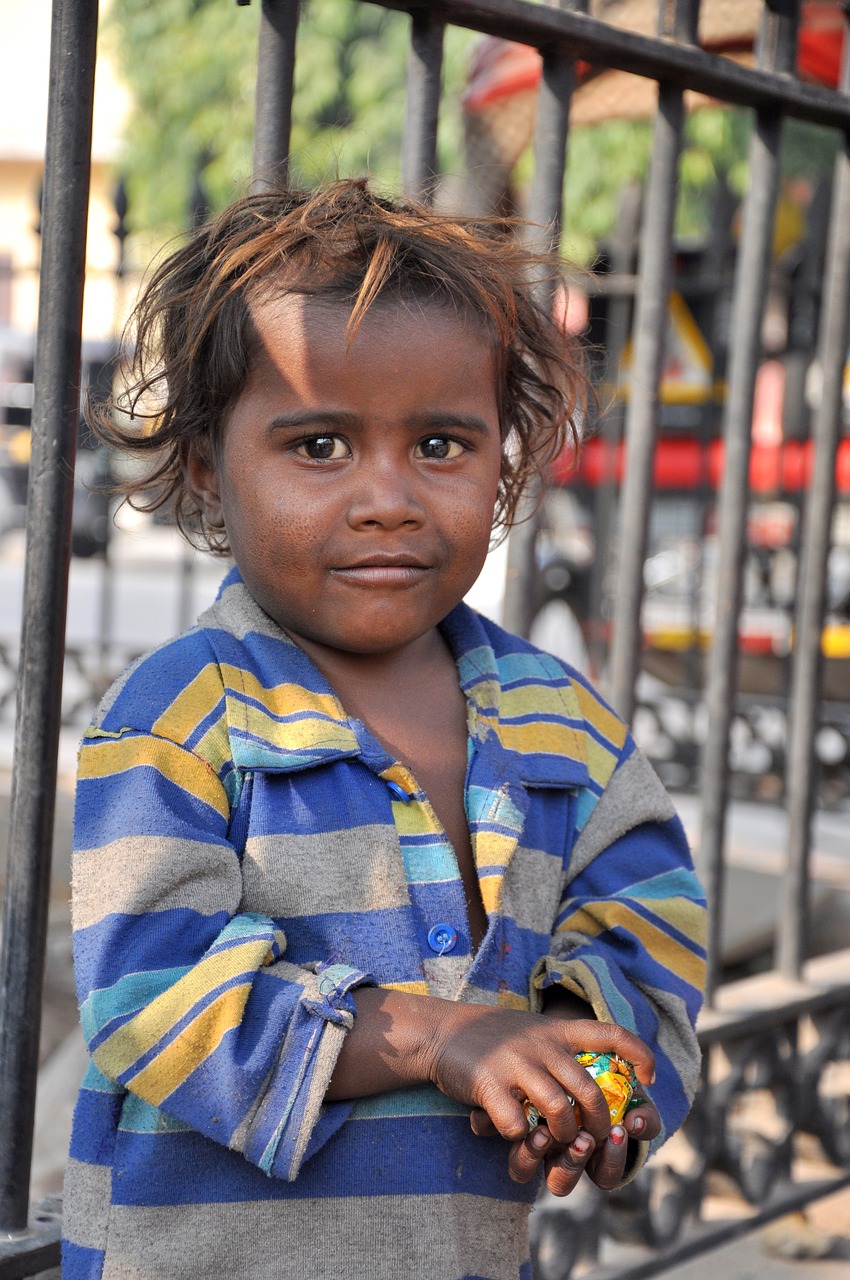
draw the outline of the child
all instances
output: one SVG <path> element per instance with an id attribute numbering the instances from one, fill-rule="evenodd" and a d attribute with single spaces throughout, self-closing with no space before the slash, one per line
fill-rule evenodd
<path id="1" fill-rule="evenodd" d="M 154 461 L 144 482 L 149 504 L 173 500 L 181 526 L 236 562 L 198 626 L 135 663 L 108 693 L 82 743 L 79 772 L 74 877 L 75 956 L 82 1022 L 92 1058 L 77 1107 L 66 1189 L 65 1276 L 365 1280 L 513 1280 L 531 1275 L 526 1220 L 542 1175 L 555 1195 L 568 1195 L 584 1172 L 604 1189 L 620 1185 L 684 1118 L 697 1083 L 699 1055 L 693 1032 L 703 968 L 701 892 L 672 805 L 623 725 L 576 672 L 471 612 L 461 601 L 481 570 L 494 523 L 508 526 L 525 482 L 563 447 L 581 386 L 565 337 L 537 299 L 528 252 L 500 229 L 377 198 L 361 180 L 310 193 L 261 194 L 236 203 L 157 269 L 138 308 L 137 379 L 129 402 L 153 429 L 111 433 Z M 582 1050 L 617 1052 L 652 1092 L 614 1127 L 599 1088 L 573 1057 Z M 530 1133 L 528 1103 L 545 1119 Z"/>

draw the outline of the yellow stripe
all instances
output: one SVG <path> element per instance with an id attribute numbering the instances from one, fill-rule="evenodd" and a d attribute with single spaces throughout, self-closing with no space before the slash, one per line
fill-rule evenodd
<path id="1" fill-rule="evenodd" d="M 601 704 L 597 697 L 583 685 L 576 682 L 572 686 L 582 715 L 593 725 L 596 730 L 609 740 L 617 753 L 621 750 L 626 740 L 627 728 L 621 720 Z"/>
<path id="2" fill-rule="evenodd" d="M 442 835 L 442 829 L 438 819 L 429 807 L 417 801 L 410 802 L 394 801 L 392 808 L 396 828 L 400 836 Z"/>
<path id="3" fill-rule="evenodd" d="M 135 735 L 112 739 L 85 739 L 80 755 L 78 777 L 82 779 L 106 778 L 125 773 L 136 767 L 150 766 L 182 790 L 203 801 L 227 818 L 229 814 L 229 805 L 222 785 L 209 766 L 184 748 L 167 740 Z"/>
<path id="4" fill-rule="evenodd" d="M 268 940 L 254 939 L 206 958 L 143 1009 L 135 1017 L 112 1034 L 97 1051 L 98 1066 L 113 1078 L 128 1070 L 135 1061 L 153 1048 L 170 1029 L 191 1011 L 192 1007 L 207 993 L 237 975 L 261 967 L 268 950 Z"/>
<path id="5" fill-rule="evenodd" d="M 501 888 L 504 877 L 500 875 L 491 875 L 480 878 L 479 885 L 485 912 L 489 915 L 498 909 Z"/>
<path id="6" fill-rule="evenodd" d="M 224 663 L 221 668 L 223 677 L 229 690 L 261 704 L 271 715 L 280 717 L 307 711 L 329 717 L 348 729 L 348 720 L 338 699 L 332 694 L 315 693 L 296 683 L 286 682 L 267 689 L 250 671 Z"/>
<path id="7" fill-rule="evenodd" d="M 586 738 L 586 763 L 591 777 L 599 786 L 606 786 L 613 774 L 616 767 L 618 756 L 602 746 L 588 734 Z"/>
<path id="8" fill-rule="evenodd" d="M 497 997 L 497 1007 L 517 1010 L 522 1011 L 528 1011 L 530 1006 L 530 1002 L 527 996 L 518 995 L 512 992 L 503 990 L 498 992 Z"/>
<path id="9" fill-rule="evenodd" d="M 553 716 L 563 720 L 566 713 L 565 701 L 562 689 L 543 684 L 530 685 L 502 692 L 499 714 L 502 721 L 532 714 Z"/>
<path id="10" fill-rule="evenodd" d="M 665 900 L 641 898 L 639 893 L 634 893 L 634 899 L 643 903 L 647 910 L 666 921 L 680 932 L 685 934 L 696 943 L 704 946 L 707 939 L 707 921 L 705 909 L 698 904 L 686 898 L 676 898 Z"/>
<path id="11" fill-rule="evenodd" d="M 578 733 L 567 725 L 554 723 L 538 723 L 519 725 L 499 723 L 498 734 L 503 746 L 507 749 L 526 754 L 545 753 L 564 756 L 580 760 L 584 758 L 582 738 Z"/>
<path id="12" fill-rule="evenodd" d="M 705 965 L 703 960 L 683 945 L 670 938 L 665 932 L 639 916 L 624 903 L 612 900 L 607 902 L 594 903 L 593 908 L 582 908 L 570 916 L 559 928 L 559 932 L 577 931 L 591 937 L 598 936 L 602 931 L 622 927 L 638 939 L 656 962 L 698 989 L 702 989 Z"/>
<path id="13" fill-rule="evenodd" d="M 213 723 L 200 740 L 196 743 L 194 748 L 195 752 L 208 762 L 217 774 L 226 765 L 231 764 L 231 752 L 226 709 L 223 709 L 221 717 Z"/>
<path id="14" fill-rule="evenodd" d="M 211 663 L 202 669 L 196 676 L 177 696 L 171 704 L 155 722 L 152 728 L 153 733 L 183 742 L 187 740 L 200 723 L 222 699 L 224 688 L 220 670 L 217 664 Z"/>
<path id="15" fill-rule="evenodd" d="M 239 1025 L 251 987 L 249 982 L 223 993 L 209 1006 L 168 1046 L 144 1069 L 133 1080 L 133 1092 L 157 1107 L 214 1052 L 227 1032 Z"/>
<path id="16" fill-rule="evenodd" d="M 408 994 L 413 994 L 426 996 L 430 994 L 427 982 L 419 980 L 414 981 L 394 982 L 385 982 L 380 984 L 380 989 L 393 990 Z"/>

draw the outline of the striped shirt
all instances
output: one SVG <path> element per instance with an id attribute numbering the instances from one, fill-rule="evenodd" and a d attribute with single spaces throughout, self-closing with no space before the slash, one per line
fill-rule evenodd
<path id="1" fill-rule="evenodd" d="M 330 1104 L 323 1097 L 355 1009 L 351 992 L 360 984 L 537 1012 L 547 987 L 558 983 L 590 1002 L 597 1017 L 635 1030 L 657 1053 L 657 1081 L 651 1092 L 668 1136 L 683 1120 L 697 1084 L 699 1055 L 693 1031 L 703 978 L 704 903 L 680 824 L 667 796 L 621 723 L 580 675 L 460 605 L 442 624 L 468 705 L 469 753 L 465 802 L 488 931 L 476 955 L 472 952 L 463 886 L 453 849 L 417 780 L 342 705 L 312 661 L 258 608 L 234 569 L 197 627 L 137 662 L 110 691 L 83 740 L 79 763 L 73 880 L 75 960 L 82 1024 L 92 1060 L 77 1105 L 66 1184 L 63 1271 L 66 1280 L 250 1275 L 253 1280 L 419 1280 L 524 1280 L 531 1275 L 526 1219 L 537 1187 L 510 1181 L 505 1141 L 472 1135 L 468 1110 L 429 1086 Z"/>

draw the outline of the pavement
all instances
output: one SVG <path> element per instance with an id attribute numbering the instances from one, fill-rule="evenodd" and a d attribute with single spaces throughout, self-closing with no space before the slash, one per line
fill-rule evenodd
<path id="1" fill-rule="evenodd" d="M 32 1188 L 33 1200 L 60 1193 L 73 1107 L 86 1059 L 78 1024 L 71 963 L 69 892 L 75 756 L 80 729 L 72 726 L 61 734 L 37 1105 Z M 211 599 L 222 573 L 222 565 L 188 558 L 168 530 L 147 530 L 137 536 L 130 529 L 118 540 L 113 559 L 129 571 L 105 589 L 99 562 L 74 561 L 69 606 L 69 638 L 82 644 L 101 633 L 105 618 L 119 647 L 125 645 L 129 653 L 162 641 Z M 850 1192 L 849 1188 L 807 1206 L 804 1214 L 786 1218 L 664 1272 L 673 1280 L 752 1280 L 848 1280 L 850 1276 Z M 728 834 L 729 877 L 723 953 L 736 965 L 764 964 L 773 936 L 787 830 L 783 812 L 763 805 L 737 803 L 730 810 Z M 847 812 L 817 815 L 812 866 L 815 879 L 813 952 L 822 953 L 850 944 L 850 829 Z M 8 535 L 0 546 L 0 646 L 5 635 L 11 645 L 20 622 L 20 587 L 23 558 L 22 541 Z M 0 869 L 5 865 L 12 758 L 12 732 L 9 705 L 0 719 Z M 693 844 L 699 832 L 699 797 L 674 797 Z M 706 1215 L 724 1218 L 741 1216 L 742 1205 L 719 1194 L 708 1200 Z M 623 1251 L 612 1245 L 601 1261 L 615 1269 L 627 1261 Z M 69 696 L 78 697 L 81 690 L 71 688 Z M 478 592 L 477 607 L 487 602 Z"/>

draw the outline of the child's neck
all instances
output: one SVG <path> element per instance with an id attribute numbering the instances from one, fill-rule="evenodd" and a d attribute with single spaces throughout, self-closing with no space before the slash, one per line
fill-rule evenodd
<path id="1" fill-rule="evenodd" d="M 310 641 L 298 640 L 335 690 L 347 713 L 361 720 L 394 757 L 406 765 L 426 793 L 456 853 L 465 892 L 473 946 L 477 949 L 487 927 L 473 859 L 465 810 L 465 783 L 468 733 L 466 700 L 460 688 L 456 664 L 439 630 L 435 629 L 399 651 L 382 654 L 353 654 L 327 649 Z"/>

